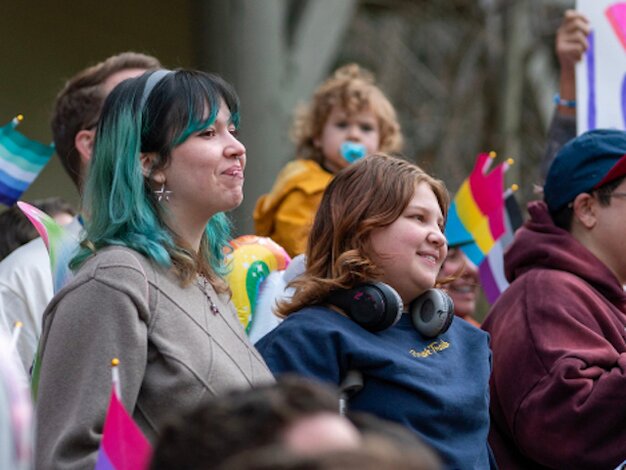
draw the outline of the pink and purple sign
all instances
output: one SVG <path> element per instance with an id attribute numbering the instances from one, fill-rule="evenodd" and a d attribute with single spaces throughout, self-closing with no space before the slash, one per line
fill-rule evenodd
<path id="1" fill-rule="evenodd" d="M 626 129 L 626 3 L 613 0 L 577 0 L 577 9 L 589 19 L 591 26 L 588 51 L 577 66 L 576 74 L 577 86 L 577 128 L 578 134 L 597 128 L 609 128 Z"/>

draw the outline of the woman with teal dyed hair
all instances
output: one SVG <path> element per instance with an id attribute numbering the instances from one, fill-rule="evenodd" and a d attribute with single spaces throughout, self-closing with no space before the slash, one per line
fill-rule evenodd
<path id="1" fill-rule="evenodd" d="M 111 390 L 111 359 L 119 358 L 120 400 L 151 443 L 167 417 L 197 405 L 202 400 L 234 388 L 245 388 L 273 380 L 264 362 L 246 338 L 221 275 L 224 268 L 224 252 L 229 236 L 229 224 L 225 213 L 241 204 L 246 150 L 236 137 L 239 120 L 237 96 L 231 86 L 220 78 L 203 72 L 158 70 L 121 83 L 106 100 L 98 128 L 85 194 L 84 211 L 88 216 L 81 248 L 71 264 L 77 272 L 73 280 L 53 299 L 45 312 L 40 347 L 40 368 L 37 408 L 37 466 L 41 468 L 94 468 Z"/>

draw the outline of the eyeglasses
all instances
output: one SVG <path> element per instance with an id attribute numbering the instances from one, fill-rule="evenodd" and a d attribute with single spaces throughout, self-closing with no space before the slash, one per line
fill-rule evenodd
<path id="1" fill-rule="evenodd" d="M 608 197 L 625 198 L 626 198 L 626 192 L 614 192 L 609 195 L 608 196 Z M 568 203 L 567 207 L 570 209 L 572 209 L 574 204 L 573 200 L 572 202 Z"/>

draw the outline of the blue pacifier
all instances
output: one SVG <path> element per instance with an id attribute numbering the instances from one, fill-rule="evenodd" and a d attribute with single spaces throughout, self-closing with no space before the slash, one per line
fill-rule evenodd
<path id="1" fill-rule="evenodd" d="M 366 155 L 366 149 L 364 145 L 350 141 L 346 141 L 341 144 L 340 151 L 341 155 L 347 162 L 352 163 L 358 160 Z"/>

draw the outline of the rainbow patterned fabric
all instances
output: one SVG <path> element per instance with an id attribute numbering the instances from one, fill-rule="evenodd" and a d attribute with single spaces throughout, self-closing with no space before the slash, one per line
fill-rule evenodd
<path id="1" fill-rule="evenodd" d="M 57 223 L 52 217 L 35 207 L 20 200 L 17 205 L 31 222 L 34 226 L 44 242 L 49 253 L 53 282 L 54 293 L 58 292 L 69 280 L 73 276 L 69 266 L 70 261 L 79 248 L 79 241 L 77 237 L 65 227 Z"/>
<path id="2" fill-rule="evenodd" d="M 234 250 L 227 257 L 230 266 L 230 270 L 226 277 L 232 291 L 232 300 L 237 310 L 238 317 L 249 335 L 256 322 L 262 321 L 257 316 L 257 302 L 264 284 L 272 272 L 284 271 L 290 263 L 291 259 L 285 250 L 279 245 L 269 238 L 252 235 L 243 235 L 229 242 Z"/>

